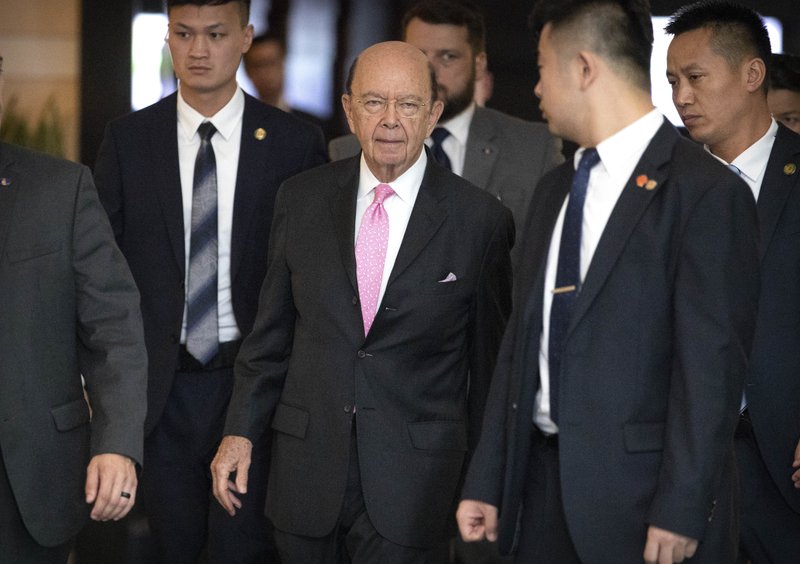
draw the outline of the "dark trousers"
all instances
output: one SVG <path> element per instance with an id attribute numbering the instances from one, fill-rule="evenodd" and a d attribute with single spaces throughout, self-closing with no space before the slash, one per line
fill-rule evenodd
<path id="1" fill-rule="evenodd" d="M 569 534 L 564 513 L 559 471 L 559 457 L 557 441 L 557 435 L 546 438 L 538 429 L 534 428 L 531 445 L 523 503 L 519 542 L 515 557 L 520 564 L 541 563 L 567 564 L 581 563 Z"/>
<path id="2" fill-rule="evenodd" d="M 23 522 L 9 482 L 3 458 L 2 451 L 0 451 L 0 564 L 66 564 L 72 542 L 55 547 L 44 547 L 38 544 L 31 536 Z"/>
<path id="3" fill-rule="evenodd" d="M 376 530 L 367 513 L 362 493 L 355 430 L 351 439 L 348 479 L 343 505 L 337 524 L 333 532 L 323 538 L 314 538 L 297 535 L 275 529 L 275 541 L 282 564 L 402 564 L 443 564 L 447 562 L 447 551 L 445 546 L 441 547 L 442 551 L 420 549 L 396 544 L 382 537 Z"/>
<path id="4" fill-rule="evenodd" d="M 764 463 L 749 420 L 745 417 L 740 420 L 736 435 L 735 446 L 741 493 L 740 548 L 743 561 L 748 559 L 754 564 L 800 562 L 800 517 L 786 502 L 775 485 Z M 787 481 L 791 479 L 790 464 L 793 452 L 786 452 L 787 472 L 785 477 Z"/>
<path id="5" fill-rule="evenodd" d="M 229 516 L 211 495 L 210 464 L 221 441 L 227 407 L 232 390 L 233 375 L 231 367 L 222 369 L 176 373 L 172 390 L 162 417 L 153 432 L 146 438 L 141 490 L 145 510 L 160 561 L 166 564 L 195 563 L 206 557 L 210 563 L 271 563 L 273 549 L 269 522 L 264 515 L 268 462 L 268 445 L 261 443 L 254 445 L 252 464 L 249 471 L 247 496 L 240 496 L 243 506 L 234 517 Z"/>

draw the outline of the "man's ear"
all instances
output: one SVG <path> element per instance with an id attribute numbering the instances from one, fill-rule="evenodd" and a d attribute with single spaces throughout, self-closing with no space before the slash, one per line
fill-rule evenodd
<path id="1" fill-rule="evenodd" d="M 355 133 L 354 122 L 352 116 L 352 101 L 350 95 L 344 93 L 341 98 L 342 106 L 344 110 L 351 133 Z"/>
<path id="2" fill-rule="evenodd" d="M 747 92 L 754 92 L 762 88 L 763 85 L 766 78 L 766 65 L 762 58 L 757 57 L 747 61 L 744 65 L 744 76 Z"/>
<path id="3" fill-rule="evenodd" d="M 596 54 L 589 51 L 580 50 L 575 54 L 576 59 L 572 63 L 576 67 L 578 74 L 579 87 L 584 90 L 591 86 L 597 78 L 599 67 L 599 62 Z"/>
<path id="4" fill-rule="evenodd" d="M 485 76 L 488 70 L 488 60 L 486 52 L 479 52 L 475 57 L 475 76 L 476 80 L 482 80 Z"/>

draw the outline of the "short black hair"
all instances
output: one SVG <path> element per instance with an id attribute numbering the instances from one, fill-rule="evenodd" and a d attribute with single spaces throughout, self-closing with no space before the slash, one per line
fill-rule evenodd
<path id="1" fill-rule="evenodd" d="M 206 5 L 211 6 L 223 5 L 232 2 L 236 2 L 240 4 L 241 18 L 243 26 L 246 26 L 249 22 L 251 0 L 166 0 L 166 10 L 168 14 L 173 7 L 184 5 L 191 5 L 202 6 Z"/>
<path id="2" fill-rule="evenodd" d="M 791 90 L 796 92 L 800 92 L 800 57 L 788 54 L 772 54 L 771 58 L 770 81 L 770 88 Z"/>
<path id="3" fill-rule="evenodd" d="M 750 8 L 725 0 L 704 0 L 682 7 L 671 16 L 669 22 L 665 28 L 666 32 L 675 36 L 706 27 L 711 32 L 711 46 L 714 52 L 726 59 L 732 67 L 736 67 L 747 57 L 757 57 L 763 60 L 766 70 L 766 75 L 763 87 L 765 91 L 768 87 L 770 71 L 771 46 L 768 33 L 764 23 L 760 16 Z"/>
<path id="4" fill-rule="evenodd" d="M 618 69 L 630 76 L 633 83 L 645 90 L 650 91 L 650 64 L 653 41 L 653 31 L 649 0 L 538 0 L 529 18 L 529 22 L 537 41 L 545 25 L 549 23 L 554 31 L 569 27 L 575 27 L 570 31 L 572 36 L 586 40 L 592 50 L 605 57 Z"/>
<path id="5" fill-rule="evenodd" d="M 349 69 L 346 81 L 345 90 L 346 94 L 352 96 L 352 86 L 354 79 L 357 64 L 359 60 L 360 56 L 354 59 Z M 437 98 L 438 85 L 436 79 L 435 71 L 432 65 L 428 63 L 429 72 L 430 76 L 431 96 L 430 102 L 433 103 Z"/>
<path id="6" fill-rule="evenodd" d="M 274 42 L 278 44 L 285 55 L 287 48 L 287 40 L 285 34 L 276 30 L 271 29 L 266 32 L 258 35 L 254 37 L 251 44 L 251 48 L 263 43 Z"/>
<path id="7" fill-rule="evenodd" d="M 402 22 L 403 36 L 411 20 L 415 18 L 429 24 L 448 24 L 466 28 L 469 42 L 474 55 L 486 51 L 486 34 L 484 18 L 479 8 L 469 0 L 424 0 L 414 5 L 404 14 Z"/>

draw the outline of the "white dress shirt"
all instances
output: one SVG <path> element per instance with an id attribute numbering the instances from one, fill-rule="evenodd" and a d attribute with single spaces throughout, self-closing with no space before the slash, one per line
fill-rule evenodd
<path id="1" fill-rule="evenodd" d="M 725 165 L 732 165 L 738 169 L 741 178 L 748 184 L 757 202 L 760 193 L 761 187 L 769 159 L 778 130 L 778 123 L 772 118 L 771 124 L 764 136 L 763 136 L 739 155 L 730 163 L 711 153 L 707 145 L 704 146 L 707 151 Z"/>
<path id="2" fill-rule="evenodd" d="M 475 112 L 475 103 L 473 102 L 463 111 L 449 120 L 444 122 L 438 122 L 437 127 L 445 127 L 450 134 L 442 143 L 442 148 L 450 160 L 452 172 L 462 177 L 465 161 L 465 154 L 470 125 Z M 430 136 L 426 141 L 426 145 L 431 147 L 433 142 Z"/>
<path id="3" fill-rule="evenodd" d="M 594 253 L 611 214 L 621 194 L 632 175 L 642 155 L 663 122 L 663 116 L 655 109 L 600 143 L 596 147 L 601 161 L 591 169 L 583 212 L 580 265 L 581 282 L 585 278 Z M 559 248 L 565 213 L 569 196 L 566 196 L 552 233 L 546 264 L 542 332 L 540 336 L 539 364 L 540 386 L 535 399 L 533 421 L 546 434 L 558 433 L 558 428 L 550 417 L 549 361 L 548 356 L 550 316 L 552 301 L 552 290 L 555 286 Z M 580 148 L 575 154 L 574 165 L 576 170 L 584 149 Z"/>
<path id="4" fill-rule="evenodd" d="M 730 163 L 711 153 L 708 146 L 704 145 L 705 149 L 718 160 L 727 166 L 731 165 L 737 169 L 739 175 L 749 186 L 756 201 L 758 201 L 767 166 L 778 130 L 778 124 L 773 117 L 770 126 L 764 136 L 763 136 L 739 155 Z M 744 391 L 740 404 L 740 414 L 747 406 L 746 393 Z"/>
<path id="5" fill-rule="evenodd" d="M 185 266 L 188 277 L 191 235 L 191 218 L 193 183 L 195 162 L 200 143 L 200 137 L 196 130 L 202 122 L 210 120 L 217 130 L 211 139 L 216 161 L 218 207 L 218 322 L 220 343 L 239 339 L 241 334 L 235 320 L 232 304 L 230 264 L 234 197 L 241 141 L 242 124 L 245 101 L 241 89 L 237 89 L 231 100 L 213 116 L 207 119 L 185 102 L 179 91 L 177 107 L 178 122 L 177 126 L 178 148 L 182 194 L 186 259 Z M 180 343 L 186 343 L 186 308 L 185 304 Z M 186 287 L 188 293 L 188 279 Z"/>
<path id="6" fill-rule="evenodd" d="M 389 220 L 389 236 L 382 280 L 378 301 L 378 312 L 386 289 L 388 280 L 401 245 L 422 181 L 427 163 L 426 151 L 421 151 L 420 157 L 412 166 L 394 181 L 389 183 L 395 194 L 385 199 L 383 205 Z M 360 170 L 360 174 L 355 217 L 355 231 L 354 246 L 357 239 L 362 219 L 366 210 L 372 202 L 374 197 L 374 188 L 381 183 L 368 168 L 362 151 Z"/>

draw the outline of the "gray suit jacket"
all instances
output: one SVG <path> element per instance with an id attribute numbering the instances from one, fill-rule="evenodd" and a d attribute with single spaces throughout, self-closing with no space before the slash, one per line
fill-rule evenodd
<path id="1" fill-rule="evenodd" d="M 0 144 L 0 352 L 0 449 L 20 514 L 31 536 L 44 547 L 62 544 L 75 535 L 88 517 L 89 507 L 83 499 L 87 465 L 92 455 L 115 452 L 142 461 L 143 425 L 146 408 L 146 357 L 139 303 L 139 295 L 126 263 L 117 246 L 87 168 L 7 144 Z M 81 374 L 85 379 L 93 415 L 85 400 Z M 12 507 L 0 507 L 0 515 L 16 510 Z"/>
<path id="2" fill-rule="evenodd" d="M 469 129 L 463 174 L 464 178 L 493 195 L 511 210 L 518 230 L 522 229 L 535 186 L 545 173 L 563 160 L 561 153 L 561 141 L 550 134 L 545 124 L 525 121 L 492 109 L 477 107 Z M 352 134 L 331 140 L 328 147 L 330 159 L 334 161 L 353 156 L 360 152 L 360 146 L 356 137 Z"/>

